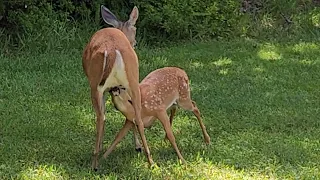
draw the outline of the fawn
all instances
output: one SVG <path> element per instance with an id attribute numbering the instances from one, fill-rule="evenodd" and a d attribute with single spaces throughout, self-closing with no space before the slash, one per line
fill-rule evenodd
<path id="1" fill-rule="evenodd" d="M 189 83 L 189 79 L 185 71 L 176 67 L 165 67 L 154 71 L 147 75 L 142 81 L 139 86 L 141 94 L 141 102 L 142 106 L 141 113 L 141 117 L 145 128 L 149 127 L 153 124 L 154 120 L 159 119 L 165 129 L 166 135 L 176 152 L 181 161 L 185 164 L 185 161 L 180 152 L 177 146 L 171 127 L 176 108 L 175 104 L 186 110 L 191 110 L 198 120 L 206 143 L 210 144 L 210 138 L 202 121 L 200 116 L 200 112 L 196 105 L 196 103 L 191 99 Z M 129 96 L 125 87 L 121 86 L 112 88 L 110 91 L 113 104 L 126 118 L 125 124 L 123 126 L 116 136 L 113 142 L 106 151 L 103 156 L 105 158 L 111 153 L 116 146 L 133 126 L 134 137 L 137 149 L 141 148 L 135 132 L 136 130 L 134 125 L 136 120 L 135 118 L 134 109 L 132 105 L 131 97 Z M 169 119 L 167 111 L 171 107 L 171 114 Z"/>

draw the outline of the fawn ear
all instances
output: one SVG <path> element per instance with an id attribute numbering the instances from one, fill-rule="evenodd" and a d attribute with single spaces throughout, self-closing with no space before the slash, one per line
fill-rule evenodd
<path id="1" fill-rule="evenodd" d="M 120 26 L 120 22 L 119 21 L 113 13 L 107 8 L 103 5 L 101 5 L 101 14 L 103 19 L 107 24 L 111 25 L 116 28 L 118 28 Z"/>
<path id="2" fill-rule="evenodd" d="M 128 21 L 133 27 L 135 25 L 139 15 L 138 9 L 135 5 L 130 15 L 130 17 Z"/>

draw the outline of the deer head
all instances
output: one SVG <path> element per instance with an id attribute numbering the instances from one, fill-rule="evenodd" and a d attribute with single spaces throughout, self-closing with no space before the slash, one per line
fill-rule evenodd
<path id="1" fill-rule="evenodd" d="M 107 8 L 105 6 L 101 5 L 101 14 L 103 19 L 107 24 L 111 25 L 116 28 L 120 30 L 125 34 L 129 41 L 132 47 L 134 48 L 136 44 L 136 29 L 135 25 L 138 18 L 138 8 L 135 6 L 132 11 L 129 18 L 130 19 L 125 22 L 119 21 L 115 15 Z"/>

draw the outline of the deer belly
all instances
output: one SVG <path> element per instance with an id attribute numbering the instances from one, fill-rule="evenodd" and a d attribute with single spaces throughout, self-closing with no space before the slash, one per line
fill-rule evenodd
<path id="1" fill-rule="evenodd" d="M 154 122 L 156 118 L 152 116 L 149 116 L 142 119 L 145 129 L 146 128 L 147 128 L 151 127 Z"/>

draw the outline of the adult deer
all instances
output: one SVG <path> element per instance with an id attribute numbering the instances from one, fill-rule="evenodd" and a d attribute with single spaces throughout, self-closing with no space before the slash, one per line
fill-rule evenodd
<path id="1" fill-rule="evenodd" d="M 138 17 L 138 11 L 137 7 L 134 7 L 131 13 L 128 21 L 124 22 L 119 21 L 111 11 L 102 5 L 101 8 L 101 13 L 105 22 L 113 26 L 114 27 L 101 29 L 94 34 L 84 50 L 82 60 L 83 68 L 90 85 L 92 105 L 93 105 L 96 115 L 96 139 L 92 163 L 92 168 L 97 170 L 99 153 L 102 149 L 103 145 L 103 140 L 105 117 L 105 103 L 104 92 L 109 90 L 110 88 L 121 85 L 127 89 L 129 95 L 132 99 L 132 103 L 134 111 L 134 119 L 141 137 L 147 158 L 151 166 L 153 163 L 144 133 L 144 129 L 141 117 L 141 97 L 139 87 L 139 69 L 138 58 L 133 48 L 136 43 L 135 38 L 136 31 L 135 24 Z"/>
<path id="2" fill-rule="evenodd" d="M 176 111 L 176 106 L 171 106 L 175 104 L 186 110 L 192 111 L 199 123 L 206 143 L 210 144 L 210 138 L 201 119 L 200 112 L 196 105 L 196 103 L 191 99 L 189 83 L 189 79 L 185 71 L 179 68 L 173 67 L 167 67 L 159 69 L 152 72 L 144 78 L 140 84 L 141 100 L 142 104 L 141 115 L 143 123 L 146 128 L 151 126 L 155 119 L 159 119 L 165 129 L 166 135 L 176 152 L 181 161 L 184 163 L 185 161 L 178 148 L 171 128 L 174 115 Z M 135 117 L 131 99 L 126 88 L 120 86 L 112 88 L 109 92 L 112 94 L 112 101 L 117 109 L 127 118 L 124 125 L 117 135 L 115 139 L 104 154 L 104 158 L 106 158 L 121 140 L 134 125 L 133 120 Z M 135 128 L 133 128 L 136 145 L 136 148 L 141 146 L 135 134 Z M 170 118 L 168 117 L 167 110 L 168 108 L 172 108 Z"/>

